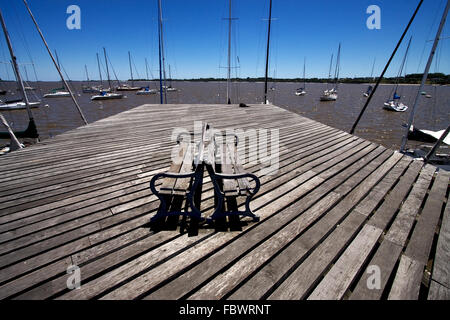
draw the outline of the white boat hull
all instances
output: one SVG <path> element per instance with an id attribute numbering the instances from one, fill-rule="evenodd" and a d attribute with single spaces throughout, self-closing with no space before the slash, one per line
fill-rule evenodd
<path id="1" fill-rule="evenodd" d="M 2 104 L 0 106 L 0 110 L 15 110 L 26 109 L 26 104 L 23 102 L 16 102 L 12 103 Z M 40 103 L 41 102 L 30 102 L 29 104 L 30 108 L 35 108 L 39 107 Z"/>
<path id="2" fill-rule="evenodd" d="M 107 93 L 103 95 L 95 95 L 91 97 L 91 100 L 106 100 L 115 99 L 119 99 L 123 98 L 123 96 L 122 94 L 112 93 Z"/>
<path id="3" fill-rule="evenodd" d="M 306 95 L 306 92 L 305 91 L 301 91 L 301 92 L 296 91 L 295 94 L 297 96 L 302 96 Z"/>
<path id="4" fill-rule="evenodd" d="M 141 90 L 136 92 L 137 95 L 152 95 L 157 93 L 158 92 L 154 89 L 150 90 Z"/>
<path id="5" fill-rule="evenodd" d="M 383 107 L 385 110 L 399 112 L 405 112 L 408 108 L 407 106 L 402 103 L 396 103 L 393 101 L 388 101 L 390 102 L 385 102 Z"/>
<path id="6" fill-rule="evenodd" d="M 335 93 L 331 93 L 329 94 L 325 94 L 320 97 L 320 101 L 336 101 L 337 99 L 337 94 Z"/>
<path id="7" fill-rule="evenodd" d="M 70 93 L 65 91 L 59 91 L 61 92 L 48 93 L 43 95 L 44 98 L 51 98 L 66 97 L 70 97 Z"/>

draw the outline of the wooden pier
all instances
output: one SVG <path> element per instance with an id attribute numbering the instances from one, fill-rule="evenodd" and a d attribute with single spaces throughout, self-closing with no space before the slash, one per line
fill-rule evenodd
<path id="1" fill-rule="evenodd" d="M 247 108 L 231 105 L 143 105 L 63 134 L 0 158 L 0 298 L 19 299 L 332 299 L 450 299 L 450 208 L 448 201 L 450 172 L 444 171 L 352 135 L 271 105 L 251 105 Z M 177 127 L 193 130 L 195 121 L 206 121 L 217 129 L 279 129 L 279 167 L 275 174 L 262 174 L 260 163 L 245 163 L 245 169 L 256 174 L 261 181 L 261 189 L 250 205 L 261 222 L 242 219 L 241 223 L 230 221 L 228 230 L 216 230 L 208 226 L 200 226 L 196 235 L 177 228 L 153 232 L 148 223 L 160 204 L 149 188 L 149 182 L 155 174 L 166 171 L 171 163 L 172 131 Z M 214 190 L 206 175 L 202 195 L 201 210 L 207 214 L 214 208 Z M 73 265 L 80 267 L 81 288 L 69 291 L 67 268 Z"/>

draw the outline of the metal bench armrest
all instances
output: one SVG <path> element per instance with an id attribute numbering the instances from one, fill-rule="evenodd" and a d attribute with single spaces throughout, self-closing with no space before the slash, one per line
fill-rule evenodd
<path id="1" fill-rule="evenodd" d="M 155 193 L 155 195 L 159 194 L 159 191 L 156 189 L 155 184 L 157 180 L 164 178 L 185 178 L 194 177 L 196 174 L 196 172 L 182 173 L 173 173 L 167 172 L 165 173 L 159 173 L 154 176 L 153 177 L 150 182 L 150 188 L 154 195 Z"/>
<path id="2" fill-rule="evenodd" d="M 254 188 L 250 188 L 249 192 L 252 194 L 255 194 L 259 191 L 260 187 L 260 182 L 259 178 L 255 175 L 251 173 L 231 174 L 214 173 L 217 178 L 226 179 L 235 179 L 235 180 L 243 178 L 249 178 L 255 182 L 255 186 Z"/>

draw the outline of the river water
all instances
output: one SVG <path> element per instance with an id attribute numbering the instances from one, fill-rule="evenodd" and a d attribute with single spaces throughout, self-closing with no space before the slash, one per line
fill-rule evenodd
<path id="1" fill-rule="evenodd" d="M 320 102 L 319 98 L 327 84 L 306 84 L 307 95 L 298 97 L 294 93 L 300 83 L 285 83 L 269 83 L 275 90 L 269 90 L 268 100 L 273 104 L 317 121 L 348 132 L 357 117 L 367 98 L 362 96 L 368 85 L 356 84 L 340 84 L 339 95 L 337 102 Z M 381 85 L 378 89 L 354 133 L 359 136 L 389 148 L 398 149 L 404 129 L 401 125 L 406 122 L 419 87 L 415 85 L 401 85 L 399 92 L 404 103 L 410 107 L 406 113 L 389 112 L 381 108 L 391 93 L 393 85 Z M 66 131 L 84 125 L 70 98 L 43 99 L 40 108 L 32 109 L 41 139 L 47 139 Z M 425 90 L 432 98 L 421 96 L 415 118 L 415 125 L 420 128 L 431 130 L 441 130 L 446 128 L 450 122 L 450 86 L 427 86 Z M 90 101 L 91 94 L 84 94 L 81 90 L 82 81 L 70 83 L 75 89 L 78 101 L 88 121 L 92 122 L 146 103 L 159 103 L 159 95 L 139 96 L 132 92 L 125 92 L 126 98 L 117 100 L 103 101 Z M 222 82 L 199 82 L 175 81 L 171 84 L 180 91 L 167 93 L 168 103 L 190 103 L 201 104 L 226 102 L 226 84 Z M 260 104 L 263 100 L 264 84 L 241 82 L 232 84 L 232 103 Z M 14 130 L 24 130 L 28 122 L 26 110 L 16 110 L 14 111 L 1 111 Z M 42 94 L 53 88 L 61 87 L 60 83 L 50 82 L 28 83 L 37 89 L 30 94 L 31 102 L 41 98 Z M 1 88 L 11 91 L 5 96 L 0 96 L 3 101 L 21 97 L 16 88 L 16 83 L 1 83 Z M 135 82 L 135 86 L 145 86 L 149 83 Z M 149 86 L 155 89 L 157 84 L 153 82 Z M 0 146 L 9 142 L 0 140 Z M 414 141 L 409 146 L 418 145 Z"/>

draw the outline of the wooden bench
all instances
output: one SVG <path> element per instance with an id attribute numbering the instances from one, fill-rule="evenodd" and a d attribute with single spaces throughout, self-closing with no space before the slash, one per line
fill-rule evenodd
<path id="1" fill-rule="evenodd" d="M 168 172 L 157 174 L 150 180 L 150 190 L 157 196 L 161 203 L 157 213 L 151 220 L 152 221 L 165 217 L 173 215 L 188 215 L 201 220 L 201 213 L 195 204 L 195 195 L 201 185 L 203 177 L 203 169 L 198 165 L 198 161 L 195 161 L 194 154 L 195 145 L 194 142 L 182 140 L 182 134 L 177 137 L 177 156 L 172 162 Z M 178 206 L 172 206 L 172 202 L 176 198 L 185 197 L 192 211 L 183 210 Z M 156 181 L 163 179 L 158 191 L 156 187 Z"/>
<path id="2" fill-rule="evenodd" d="M 205 160 L 206 167 L 210 176 L 215 190 L 215 194 L 218 198 L 215 210 L 209 219 L 212 220 L 227 216 L 240 215 L 253 218 L 253 221 L 258 222 L 259 218 L 250 210 L 250 202 L 254 196 L 260 189 L 260 182 L 258 177 L 253 174 L 245 172 L 238 156 L 237 149 L 239 141 L 238 137 L 234 134 L 234 142 L 227 141 L 226 137 L 216 133 L 211 132 L 213 142 L 209 145 L 208 156 Z M 246 197 L 244 210 L 224 208 L 224 202 L 229 199 L 238 197 Z"/>
<path id="3" fill-rule="evenodd" d="M 214 188 L 216 199 L 216 204 L 214 212 L 207 220 L 210 221 L 227 216 L 238 215 L 252 217 L 254 221 L 259 221 L 259 217 L 253 214 L 250 208 L 250 201 L 260 188 L 260 181 L 254 174 L 246 173 L 240 161 L 237 153 L 238 137 L 234 135 L 235 141 L 231 143 L 215 132 L 206 122 L 203 127 L 201 139 L 197 145 L 189 140 L 185 142 L 179 134 L 177 141 L 178 146 L 177 157 L 172 163 L 168 172 L 155 175 L 150 182 L 150 188 L 161 202 L 158 212 L 150 221 L 173 215 L 187 215 L 201 221 L 201 213 L 195 202 L 195 193 L 201 193 L 201 186 L 203 178 L 204 165 L 206 166 Z M 246 197 L 245 210 L 232 210 L 224 208 L 224 202 L 232 198 L 242 197 Z M 191 211 L 178 209 L 175 205 L 173 209 L 170 202 L 176 197 L 186 197 Z M 163 179 L 160 189 L 156 190 L 156 181 Z M 196 145 L 198 153 L 194 152 Z"/>

